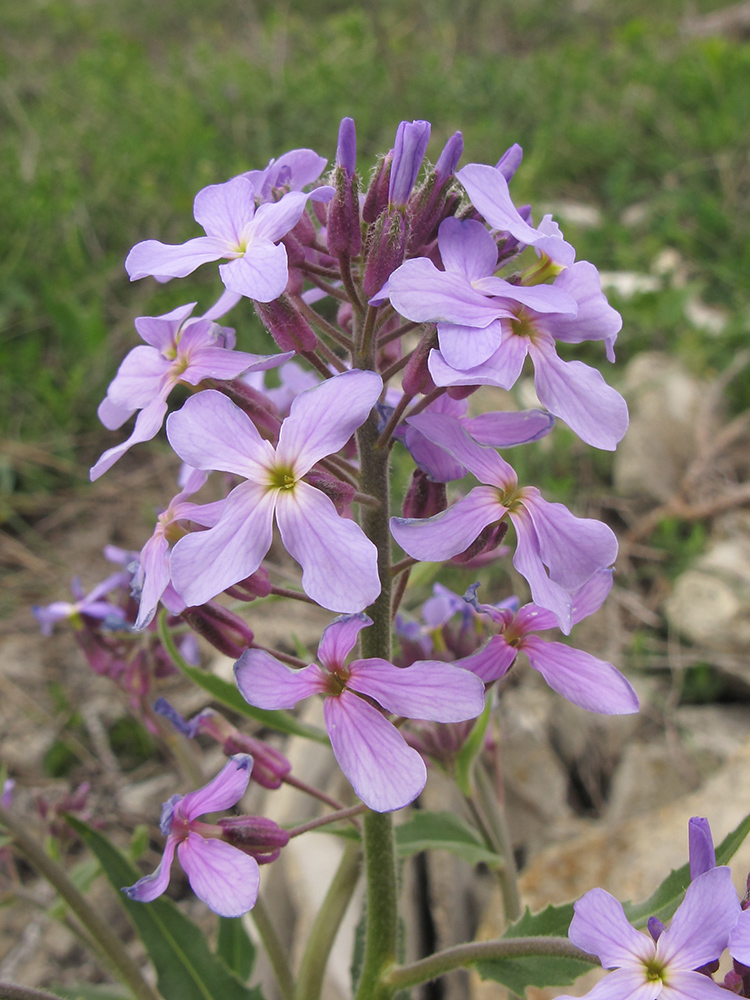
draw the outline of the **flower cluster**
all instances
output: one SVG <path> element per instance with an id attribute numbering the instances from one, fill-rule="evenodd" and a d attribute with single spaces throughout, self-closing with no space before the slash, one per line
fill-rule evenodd
<path id="1" fill-rule="evenodd" d="M 88 637 L 120 622 L 130 634 L 151 629 L 160 604 L 169 622 L 191 628 L 236 659 L 236 682 L 246 702 L 265 712 L 287 711 L 308 695 L 320 694 L 331 749 L 358 798 L 375 812 L 399 809 L 419 796 L 428 773 L 412 725 L 453 726 L 462 740 L 485 705 L 485 686 L 501 678 L 522 650 L 554 689 L 589 710 L 610 714 L 637 711 L 636 693 L 613 665 L 531 633 L 557 627 L 564 633 L 598 608 L 609 590 L 618 545 L 610 527 L 544 498 L 499 452 L 545 437 L 560 418 L 590 446 L 613 450 L 627 429 L 627 406 L 596 368 L 558 357 L 556 345 L 600 341 L 610 362 L 621 319 L 605 300 L 594 265 L 575 259 L 575 251 L 548 215 L 534 225 L 530 209 L 514 207 L 508 184 L 522 159 L 513 145 L 494 166 L 473 162 L 458 169 L 464 146 L 460 132 L 449 138 L 434 166 L 423 164 L 432 129 L 427 121 L 402 122 L 366 186 L 357 171 L 355 122 L 342 120 L 333 168 L 313 150 L 292 150 L 266 166 L 205 188 L 195 198 L 194 217 L 205 233 L 175 247 L 150 239 L 132 248 L 125 265 L 131 278 L 180 279 L 216 260 L 224 290 L 202 315 L 194 316 L 195 301 L 135 322 L 143 342 L 125 357 L 98 411 L 112 431 L 136 416 L 128 438 L 106 450 L 90 470 L 96 480 L 135 445 L 153 438 L 166 421 L 166 437 L 184 465 L 179 490 L 158 516 L 152 536 L 132 559 L 130 611 L 106 600 L 112 580 L 68 606 L 37 612 L 45 630 L 62 614 Z M 251 757 L 239 754 L 205 789 L 167 802 L 161 824 L 168 843 L 160 868 L 127 891 L 145 901 L 164 891 L 175 851 L 199 896 L 224 916 L 246 911 L 258 892 L 257 863 L 237 824 L 207 825 L 198 816 L 235 804 L 250 778 Z M 404 595 L 410 565 L 419 560 L 479 565 L 508 553 L 531 590 L 531 605 L 494 594 L 485 606 L 451 596 L 444 609 L 431 609 L 432 632 L 414 635 L 413 654 L 394 658 L 385 635 Z M 316 663 L 258 645 L 248 622 L 221 601 L 283 597 L 313 603 L 339 616 L 322 633 Z M 242 297 L 249 298 L 278 351 L 259 355 L 237 350 L 234 329 L 218 324 Z M 415 475 L 399 516 L 390 517 L 387 463 L 393 446 L 412 456 Z M 512 390 L 529 358 L 540 407 L 514 410 Z M 509 393 L 502 411 L 476 414 L 467 398 L 485 384 Z M 242 743 L 217 718 L 201 715 L 196 729 L 238 749 Z M 462 641 L 434 650 L 437 633 L 459 606 Z M 272 757 L 252 773 L 270 789 L 283 780 Z M 478 483 L 449 506 L 446 486 L 469 475 Z M 189 390 L 182 407 L 167 415 L 173 388 Z M 180 727 L 191 727 L 163 703 L 159 710 Z M 270 844 L 259 820 L 253 835 Z M 396 543 L 407 556 L 392 563 Z"/>

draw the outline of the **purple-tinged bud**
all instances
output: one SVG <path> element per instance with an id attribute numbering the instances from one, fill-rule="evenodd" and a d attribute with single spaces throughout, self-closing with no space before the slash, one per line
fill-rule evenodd
<path id="1" fill-rule="evenodd" d="M 688 829 L 690 878 L 692 882 L 700 875 L 711 869 L 716 867 L 716 857 L 708 818 L 693 817 L 689 820 Z"/>
<path id="2" fill-rule="evenodd" d="M 343 514 L 346 509 L 353 501 L 356 491 L 352 485 L 342 481 L 326 471 L 313 469 L 305 475 L 304 479 L 312 485 L 323 492 L 334 504 L 338 513 Z"/>
<path id="3" fill-rule="evenodd" d="M 439 225 L 447 216 L 453 213 L 460 199 L 458 195 L 449 191 L 448 187 L 463 150 L 463 141 L 461 132 L 456 132 L 447 142 L 434 169 L 428 173 L 423 184 L 410 200 L 408 210 L 410 221 L 408 245 L 409 253 L 416 255 L 423 247 L 436 238 Z"/>
<path id="4" fill-rule="evenodd" d="M 273 821 L 265 817 L 255 816 L 239 816 L 220 819 L 218 824 L 223 834 L 223 840 L 255 858 L 259 864 L 269 863 L 277 859 L 281 850 L 289 841 L 289 833 Z"/>
<path id="5" fill-rule="evenodd" d="M 292 230 L 280 239 L 287 251 L 288 267 L 293 270 L 302 267 L 306 261 L 306 256 L 304 247 Z"/>
<path id="6" fill-rule="evenodd" d="M 356 138 L 354 122 L 351 118 L 343 118 L 340 127 L 336 163 L 333 175 L 334 196 L 329 206 L 326 231 L 328 248 L 334 256 L 346 255 L 351 258 L 356 257 L 361 253 L 362 243 L 359 202 L 359 190 L 356 174 Z"/>
<path id="7" fill-rule="evenodd" d="M 515 142 L 501 157 L 496 165 L 496 169 L 500 172 L 507 182 L 509 183 L 522 161 L 523 155 L 522 147 Z"/>
<path id="8" fill-rule="evenodd" d="M 447 141 L 441 153 L 435 166 L 434 171 L 438 179 L 438 183 L 445 184 L 451 177 L 454 173 L 463 152 L 464 145 L 463 140 L 462 133 L 458 130 Z"/>
<path id="9" fill-rule="evenodd" d="M 300 218 L 291 231 L 291 235 L 295 238 L 302 247 L 309 246 L 313 246 L 317 240 L 317 231 L 310 217 L 307 212 L 303 212 Z M 290 260 L 290 266 L 298 266 L 300 265 L 294 264 Z"/>
<path id="10" fill-rule="evenodd" d="M 310 324 L 287 296 L 283 294 L 281 297 L 268 303 L 254 302 L 256 312 L 282 351 L 310 352 L 316 350 L 317 338 Z"/>
<path id="11" fill-rule="evenodd" d="M 503 520 L 498 523 L 485 527 L 475 540 L 462 552 L 453 557 L 450 561 L 460 565 L 471 561 L 481 554 L 492 552 L 498 547 L 506 535 L 508 528 L 507 520 Z"/>
<path id="12" fill-rule="evenodd" d="M 408 729 L 402 730 L 406 742 L 421 753 L 443 764 L 450 764 L 464 745 L 474 725 L 475 719 L 467 722 L 443 724 L 425 722 L 416 724 L 411 723 Z"/>
<path id="13" fill-rule="evenodd" d="M 391 165 L 393 157 L 392 150 L 379 160 L 369 186 L 362 209 L 362 216 L 365 222 L 373 224 L 388 207 L 388 195 L 390 179 Z"/>
<path id="14" fill-rule="evenodd" d="M 277 442 L 281 423 L 276 406 L 265 394 L 249 385 L 240 378 L 225 382 L 215 382 L 212 386 L 222 391 L 246 413 L 261 434 L 273 443 Z"/>
<path id="15" fill-rule="evenodd" d="M 254 633 L 243 619 L 226 608 L 213 602 L 208 602 L 202 606 L 186 608 L 181 617 L 196 632 L 201 635 L 217 649 L 224 654 L 237 659 L 253 641 Z"/>
<path id="16" fill-rule="evenodd" d="M 288 759 L 280 751 L 264 742 L 250 736 L 245 735 L 235 728 L 231 726 L 231 732 L 223 738 L 223 751 L 228 757 L 238 753 L 250 753 L 254 759 L 252 778 L 256 783 L 270 790 L 279 788 L 287 774 L 291 771 L 291 765 Z M 206 725 L 201 723 L 201 731 L 207 731 Z"/>
<path id="17" fill-rule="evenodd" d="M 271 584 L 268 572 L 265 568 L 261 567 L 250 576 L 225 590 L 228 595 L 238 600 L 249 602 L 259 598 L 267 597 L 271 592 Z"/>
<path id="18" fill-rule="evenodd" d="M 651 916 L 648 921 L 647 928 L 654 941 L 657 942 L 661 934 L 666 928 L 665 924 L 660 920 L 654 916 Z"/>
<path id="19" fill-rule="evenodd" d="M 352 330 L 353 310 L 352 306 L 350 302 L 342 302 L 338 309 L 337 316 L 337 322 L 341 329 L 346 331 L 351 334 Z"/>
<path id="20" fill-rule="evenodd" d="M 401 122 L 398 127 L 395 139 L 389 185 L 389 205 L 402 208 L 406 206 L 420 170 L 426 149 L 429 142 L 431 126 L 427 121 L 418 120 L 411 122 Z"/>
<path id="21" fill-rule="evenodd" d="M 428 393 L 436 389 L 428 368 L 428 361 L 430 352 L 433 348 L 437 348 L 437 335 L 435 327 L 431 327 L 426 332 L 413 352 L 404 370 L 402 378 L 402 386 L 403 392 L 409 395 L 415 395 L 419 393 Z"/>
<path id="22" fill-rule="evenodd" d="M 189 738 L 194 738 L 198 730 L 199 716 L 196 716 L 188 722 L 164 697 L 159 697 L 153 705 L 153 709 L 155 713 L 162 716 L 167 719 L 178 732 Z"/>
<path id="23" fill-rule="evenodd" d="M 345 116 L 341 121 L 339 128 L 336 158 L 336 166 L 342 168 L 350 177 L 356 172 L 356 131 L 354 119 Z"/>
<path id="24" fill-rule="evenodd" d="M 741 976 L 737 974 L 734 970 L 730 970 L 726 975 L 721 985 L 722 988 L 737 995 L 741 994 L 743 987 L 743 980 Z"/>
<path id="25" fill-rule="evenodd" d="M 394 270 L 404 262 L 406 233 L 404 219 L 399 211 L 382 214 L 370 231 L 367 250 L 367 260 L 363 282 L 364 295 L 369 299 L 379 292 Z"/>
<path id="26" fill-rule="evenodd" d="M 447 388 L 447 394 L 451 399 L 458 400 L 464 399 L 468 397 L 478 390 L 479 386 L 474 385 L 451 386 Z"/>
<path id="27" fill-rule="evenodd" d="M 446 483 L 433 482 L 421 469 L 415 469 L 412 475 L 412 480 L 404 500 L 403 509 L 403 516 L 409 518 L 427 518 L 439 513 L 447 508 Z"/>

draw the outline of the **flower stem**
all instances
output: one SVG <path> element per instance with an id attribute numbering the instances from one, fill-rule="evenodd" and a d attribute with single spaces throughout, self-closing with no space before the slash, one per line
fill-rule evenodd
<path id="1" fill-rule="evenodd" d="M 477 794 L 492 837 L 503 860 L 503 866 L 497 870 L 501 891 L 506 922 L 510 923 L 520 917 L 522 909 L 518 883 L 518 875 L 514 857 L 512 841 L 503 805 L 498 800 L 495 790 L 492 786 L 488 773 L 481 761 L 477 761 L 476 778 Z"/>
<path id="2" fill-rule="evenodd" d="M 310 831 L 341 820 L 350 819 L 354 822 L 353 818 L 364 812 L 367 808 L 362 803 L 354 806 L 338 810 L 315 818 L 305 823 L 287 830 L 290 838 L 295 837 Z"/>
<path id="3" fill-rule="evenodd" d="M 81 923 L 101 951 L 118 977 L 131 991 L 136 1000 L 159 1000 L 158 996 L 142 976 L 140 968 L 131 958 L 110 926 L 79 891 L 62 868 L 49 857 L 36 839 L 32 837 L 7 809 L 0 805 L 0 823 L 11 835 L 15 844 L 26 856 L 32 865 L 55 889 Z"/>
<path id="4" fill-rule="evenodd" d="M 529 956 L 546 956 L 572 958 L 589 963 L 593 966 L 600 964 L 597 958 L 575 947 L 567 938 L 553 937 L 529 937 L 525 938 L 509 938 L 480 942 L 472 942 L 455 946 L 413 963 L 393 968 L 383 976 L 383 982 L 393 990 L 407 988 L 435 979 L 447 973 L 483 960 L 519 958 Z"/>
<path id="5" fill-rule="evenodd" d="M 295 992 L 294 981 L 286 952 L 278 936 L 263 902 L 259 896 L 251 912 L 251 916 L 262 942 L 276 978 L 282 1000 L 294 1000 Z"/>
<path id="6" fill-rule="evenodd" d="M 310 932 L 299 970 L 294 1000 L 318 1000 L 321 994 L 328 957 L 360 876 L 362 853 L 360 844 L 349 844 L 345 849 L 340 863 Z"/>

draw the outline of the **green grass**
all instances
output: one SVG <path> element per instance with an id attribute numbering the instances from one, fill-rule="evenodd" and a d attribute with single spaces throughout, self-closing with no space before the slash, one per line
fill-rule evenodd
<path id="1" fill-rule="evenodd" d="M 131 321 L 197 297 L 206 306 L 221 288 L 215 270 L 206 267 L 189 281 L 128 283 L 121 263 L 133 242 L 150 237 L 177 243 L 198 233 L 190 212 L 194 193 L 296 146 L 312 146 L 332 159 L 339 117 L 350 113 L 357 121 L 362 165 L 389 146 L 399 119 L 421 117 L 433 121 L 432 159 L 454 129 L 464 130 L 465 160 L 493 161 L 515 140 L 525 147 L 525 161 L 514 182 L 515 199 L 538 204 L 563 198 L 592 203 L 602 212 L 602 225 L 592 229 L 565 228 L 580 254 L 604 269 L 647 271 L 662 248 L 674 247 L 686 263 L 689 287 L 620 303 L 625 319 L 620 358 L 654 346 L 678 352 L 695 370 L 719 370 L 746 337 L 750 258 L 750 46 L 718 39 L 689 40 L 677 31 L 683 3 L 622 0 L 617 5 L 593 3 L 581 14 L 569 3 L 530 0 L 499 3 L 385 0 L 373 15 L 347 3 L 321 3 L 313 19 L 302 0 L 282 6 L 233 0 L 89 1 L 6 0 L 0 14 L 1 85 L 0 90 L 0 217 L 5 247 L 0 266 L 0 436 L 40 442 L 56 455 L 92 459 L 105 438 L 97 433 L 96 406 L 127 348 L 137 342 Z M 683 313 L 685 295 L 694 291 L 729 310 L 727 332 L 713 340 L 689 327 Z M 259 334 L 246 307 L 237 321 L 241 347 L 259 346 Z M 38 468 L 15 479 L 15 489 L 35 489 L 57 481 Z M 621 216 L 634 203 L 644 206 L 640 223 L 626 226 Z M 749 386 L 736 384 L 737 406 Z M 722 4 L 697 4 L 701 12 Z"/>

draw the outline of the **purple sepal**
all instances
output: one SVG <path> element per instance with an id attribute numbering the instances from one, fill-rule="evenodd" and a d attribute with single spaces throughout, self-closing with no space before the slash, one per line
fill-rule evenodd
<path id="1" fill-rule="evenodd" d="M 666 929 L 666 925 L 655 916 L 651 916 L 648 921 L 647 928 L 654 941 L 657 942 L 660 936 Z"/>
<path id="2" fill-rule="evenodd" d="M 341 167 L 351 176 L 356 172 L 356 131 L 354 119 L 345 116 L 341 121 L 339 128 L 336 158 L 336 165 Z"/>
<path id="3" fill-rule="evenodd" d="M 688 829 L 690 876 L 692 882 L 700 875 L 716 866 L 716 857 L 708 818 L 693 817 L 689 820 Z"/>

